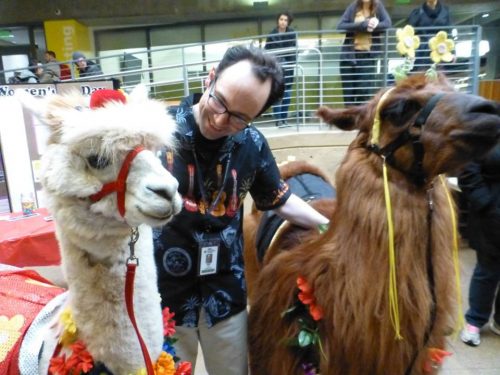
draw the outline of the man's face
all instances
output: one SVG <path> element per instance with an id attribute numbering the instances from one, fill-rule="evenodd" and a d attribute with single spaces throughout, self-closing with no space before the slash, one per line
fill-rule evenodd
<path id="1" fill-rule="evenodd" d="M 76 65 L 81 69 L 85 69 L 87 67 L 87 63 L 85 59 L 84 58 L 80 58 L 76 61 Z"/>
<path id="2" fill-rule="evenodd" d="M 251 71 L 251 64 L 247 61 L 241 61 L 225 69 L 204 93 L 198 105 L 199 110 L 197 119 L 200 130 L 203 136 L 208 139 L 213 140 L 235 134 L 244 129 L 260 112 L 266 103 L 270 93 L 271 87 L 271 78 L 262 83 Z"/>

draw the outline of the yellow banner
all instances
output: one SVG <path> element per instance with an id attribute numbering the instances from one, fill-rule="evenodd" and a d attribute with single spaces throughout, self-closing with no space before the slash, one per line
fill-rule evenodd
<path id="1" fill-rule="evenodd" d="M 81 51 L 87 56 L 93 56 L 89 31 L 87 27 L 75 20 L 70 19 L 68 20 L 61 20 L 45 21 L 44 24 L 45 34 L 47 46 L 47 50 L 51 50 L 55 52 L 58 60 L 63 61 L 71 60 L 73 51 Z"/>

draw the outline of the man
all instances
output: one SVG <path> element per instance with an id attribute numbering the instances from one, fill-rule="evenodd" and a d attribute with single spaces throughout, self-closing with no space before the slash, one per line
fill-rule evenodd
<path id="1" fill-rule="evenodd" d="M 49 50 L 45 52 L 44 56 L 46 64 L 45 68 L 45 72 L 51 75 L 52 75 L 52 80 L 55 81 L 59 81 L 61 78 L 61 73 L 60 62 L 56 59 L 56 55 L 54 51 Z"/>
<path id="2" fill-rule="evenodd" d="M 93 76 L 102 75 L 103 73 L 99 65 L 92 61 L 87 59 L 83 53 L 77 51 L 72 54 L 73 61 L 74 60 L 78 70 L 80 78 Z"/>
<path id="3" fill-rule="evenodd" d="M 176 135 L 179 144 L 175 151 L 167 150 L 161 154 L 162 161 L 179 181 L 179 189 L 184 201 L 183 209 L 167 226 L 154 232 L 155 250 L 162 304 L 175 312 L 178 340 L 176 347 L 178 356 L 195 364 L 199 342 L 202 348 L 206 367 L 211 375 L 243 375 L 247 373 L 247 329 L 246 291 L 244 275 L 242 226 L 244 198 L 249 191 L 260 210 L 273 210 L 292 222 L 307 227 L 314 227 L 329 221 L 306 203 L 290 192 L 288 186 L 280 179 L 279 172 L 267 142 L 261 133 L 251 125 L 252 121 L 282 97 L 284 89 L 283 73 L 276 59 L 260 50 L 237 46 L 229 49 L 215 71 L 210 71 L 206 92 L 185 99 L 179 106 L 169 109 L 179 126 Z"/>

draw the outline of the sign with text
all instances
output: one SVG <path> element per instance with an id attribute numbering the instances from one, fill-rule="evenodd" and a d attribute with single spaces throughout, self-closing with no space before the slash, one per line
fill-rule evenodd
<path id="1" fill-rule="evenodd" d="M 55 20 L 45 21 L 44 24 L 45 36 L 47 44 L 47 49 L 55 52 L 58 60 L 63 61 L 72 60 L 72 53 L 75 51 L 80 51 L 92 56 L 91 49 L 90 34 L 88 28 L 84 25 L 73 19 L 69 19 L 67 20 Z"/>
<path id="2" fill-rule="evenodd" d="M 55 94 L 62 94 L 77 91 L 86 96 L 99 89 L 113 89 L 113 84 L 112 80 L 100 80 L 98 81 L 83 81 L 65 82 L 49 84 L 10 84 L 0 85 L 0 97 L 13 96 L 15 91 L 20 89 L 25 91 L 36 97 L 43 97 Z"/>

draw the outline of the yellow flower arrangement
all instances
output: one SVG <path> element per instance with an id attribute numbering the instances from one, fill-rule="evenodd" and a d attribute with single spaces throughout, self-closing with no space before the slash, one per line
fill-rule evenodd
<path id="1" fill-rule="evenodd" d="M 451 62 L 454 56 L 451 52 L 454 48 L 454 44 L 453 40 L 447 38 L 448 36 L 445 31 L 439 31 L 434 37 L 430 39 L 429 44 L 431 51 L 430 57 L 433 62 L 437 64 L 442 61 L 447 62 Z"/>
<path id="2" fill-rule="evenodd" d="M 21 335 L 21 330 L 24 325 L 25 321 L 24 316 L 18 314 L 9 319 L 5 315 L 0 316 L 0 362 L 2 362 L 7 356 L 9 352 L 14 346 Z"/>
<path id="3" fill-rule="evenodd" d="M 403 56 L 407 56 L 411 58 L 415 58 L 415 51 L 420 45 L 420 39 L 417 35 L 416 37 L 414 29 L 411 25 L 406 25 L 403 29 L 399 28 L 397 29 L 396 34 L 398 42 L 396 47 L 399 53 Z"/>
<path id="4" fill-rule="evenodd" d="M 74 322 L 72 313 L 70 308 L 66 308 L 60 315 L 60 323 L 62 324 L 63 330 L 61 335 L 58 341 L 64 346 L 68 346 L 77 340 L 77 328 L 75 322 Z"/>

